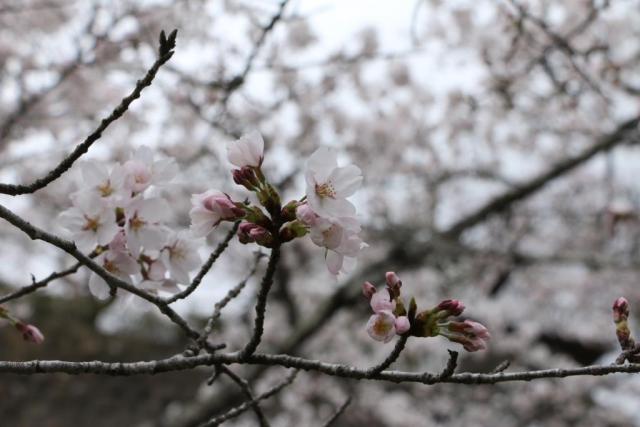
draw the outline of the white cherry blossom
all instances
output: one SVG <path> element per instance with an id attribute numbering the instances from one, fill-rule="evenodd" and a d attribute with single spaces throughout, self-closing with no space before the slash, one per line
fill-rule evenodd
<path id="1" fill-rule="evenodd" d="M 128 248 L 134 256 L 138 256 L 142 248 L 149 250 L 158 250 L 162 248 L 166 240 L 167 229 L 159 222 L 165 219 L 169 211 L 169 206 L 165 199 L 157 198 L 152 198 L 150 199 L 136 199 L 125 211 L 125 224 L 124 228 L 126 235 Z"/>
<path id="2" fill-rule="evenodd" d="M 59 218 L 62 226 L 70 232 L 72 238 L 80 250 L 85 252 L 93 250 L 98 245 L 105 245 L 109 243 L 119 229 L 116 223 L 116 218 L 114 209 L 101 201 L 100 197 L 93 193 L 83 193 L 76 196 L 73 201 L 75 206 L 61 213 Z"/>
<path id="3" fill-rule="evenodd" d="M 321 147 L 315 151 L 307 161 L 305 175 L 307 187 L 306 194 L 310 208 L 321 217 L 336 218 L 353 217 L 356 211 L 354 205 L 346 199 L 357 191 L 362 182 L 362 175 L 360 169 L 354 165 L 339 167 L 337 160 L 337 153 L 333 150 L 325 147 Z"/>
<path id="4" fill-rule="evenodd" d="M 173 159 L 166 159 L 154 160 L 154 155 L 151 149 L 146 146 L 141 146 L 123 166 L 124 173 L 125 177 L 124 181 L 126 189 L 134 193 L 140 193 L 144 191 L 152 185 L 159 186 L 166 185 L 174 178 L 179 169 Z"/>
<path id="5" fill-rule="evenodd" d="M 131 276 L 139 273 L 140 269 L 138 264 L 126 249 L 126 238 L 123 232 L 118 232 L 109 245 L 109 249 L 96 258 L 96 262 L 102 266 L 107 271 L 113 275 L 127 282 L 131 283 Z M 103 278 L 92 272 L 89 282 L 89 288 L 92 294 L 100 299 L 108 299 L 110 288 Z"/>
<path id="6" fill-rule="evenodd" d="M 236 141 L 229 142 L 226 147 L 227 151 L 227 156 L 230 163 L 240 168 L 247 167 L 260 167 L 264 157 L 264 141 L 261 135 L 258 131 L 253 131 L 244 135 Z"/>
<path id="7" fill-rule="evenodd" d="M 185 232 L 173 233 L 169 238 L 165 247 L 161 253 L 161 259 L 164 265 L 168 270 L 172 279 L 179 283 L 186 285 L 190 283 L 189 273 L 199 267 L 201 259 L 198 253 L 197 246 L 193 240 L 189 238 Z"/>
<path id="8" fill-rule="evenodd" d="M 87 192 L 94 193 L 104 202 L 111 207 L 125 206 L 128 202 L 131 196 L 131 191 L 125 189 L 125 173 L 121 164 L 115 164 L 110 171 L 105 164 L 100 162 L 86 162 L 80 164 L 81 182 L 82 189 L 78 192 L 72 195 L 72 200 Z"/>

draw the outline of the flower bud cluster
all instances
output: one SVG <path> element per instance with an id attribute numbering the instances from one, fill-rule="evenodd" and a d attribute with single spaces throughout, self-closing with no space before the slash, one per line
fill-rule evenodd
<path id="1" fill-rule="evenodd" d="M 363 293 L 370 302 L 370 305 L 374 313 L 369 319 L 366 329 L 370 337 L 375 340 L 387 343 L 396 335 L 402 335 L 408 332 L 410 328 L 410 322 L 400 296 L 400 291 L 401 281 L 389 281 L 390 275 L 395 275 L 395 273 L 387 273 L 387 286 L 381 290 L 377 291 L 374 285 L 369 282 L 363 283 Z"/>
<path id="2" fill-rule="evenodd" d="M 400 295 L 402 282 L 396 273 L 389 271 L 386 275 L 386 288 L 377 292 L 375 286 L 369 282 L 365 282 L 363 286 L 363 293 L 370 301 L 375 314 L 367 321 L 367 333 L 375 340 L 385 342 L 391 341 L 394 335 L 402 335 L 408 332 L 410 336 L 423 337 L 443 336 L 449 340 L 463 345 L 464 349 L 470 352 L 486 349 L 490 335 L 486 327 L 479 323 L 469 320 L 450 320 L 450 318 L 460 316 L 466 308 L 461 301 L 451 299 L 443 301 L 432 309 L 423 311 L 418 313 L 415 299 L 412 298 L 407 310 Z"/>
<path id="3" fill-rule="evenodd" d="M 214 190 L 192 196 L 191 229 L 196 236 L 207 236 L 220 222 L 242 220 L 238 229 L 238 236 L 241 243 L 253 243 L 270 248 L 309 234 L 315 244 L 325 249 L 325 257 L 328 269 L 334 275 L 347 271 L 355 262 L 356 255 L 367 245 L 359 238 L 360 225 L 355 215 L 355 207 L 347 200 L 360 186 L 362 179 L 360 170 L 355 166 L 338 167 L 336 152 L 327 148 L 321 148 L 311 155 L 306 166 L 307 194 L 301 200 L 294 200 L 283 206 L 278 192 L 267 180 L 262 171 L 264 156 L 264 141 L 261 135 L 254 131 L 227 145 L 227 157 L 230 163 L 236 167 L 232 172 L 233 182 L 256 194 L 260 206 L 233 201 L 227 194 Z"/>
<path id="4" fill-rule="evenodd" d="M 165 223 L 171 213 L 168 201 L 160 196 L 160 190 L 169 186 L 177 172 L 177 166 L 172 159 L 155 159 L 150 147 L 142 146 L 123 164 L 116 164 L 109 168 L 102 162 L 87 162 L 81 166 L 80 190 L 71 195 L 72 207 L 62 213 L 58 219 L 81 251 L 97 253 L 96 262 L 116 277 L 154 293 L 159 291 L 176 292 L 179 284 L 189 284 L 189 273 L 200 265 L 200 259 L 192 236 L 184 232 L 174 232 Z M 109 288 L 104 280 L 93 272 L 88 283 L 91 292 L 99 298 L 108 298 Z"/>

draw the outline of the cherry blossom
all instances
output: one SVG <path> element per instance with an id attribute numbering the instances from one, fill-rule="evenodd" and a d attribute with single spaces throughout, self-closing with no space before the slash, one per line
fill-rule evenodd
<path id="1" fill-rule="evenodd" d="M 98 245 L 104 245 L 108 244 L 118 230 L 114 209 L 103 203 L 99 197 L 93 193 L 82 193 L 73 198 L 74 206 L 61 213 L 59 217 L 62 226 L 70 232 L 72 238 L 80 250 L 85 252 L 93 250 Z"/>
<path id="2" fill-rule="evenodd" d="M 354 205 L 345 199 L 355 193 L 362 183 L 362 175 L 360 169 L 354 165 L 338 167 L 337 154 L 334 150 L 325 147 L 321 147 L 313 153 L 307 161 L 305 175 L 307 187 L 306 194 L 310 208 L 320 217 L 337 218 L 354 217 L 356 210 Z"/>
<path id="3" fill-rule="evenodd" d="M 178 171 L 178 168 L 173 159 L 166 159 L 154 160 L 154 155 L 152 150 L 146 146 L 141 146 L 123 166 L 125 177 L 125 188 L 134 193 L 141 193 L 152 185 L 160 186 L 165 185 L 174 178 Z"/>
<path id="4" fill-rule="evenodd" d="M 313 222 L 314 225 L 310 226 L 310 238 L 317 245 L 327 249 L 325 258 L 328 270 L 334 275 L 338 275 L 341 272 L 345 273 L 349 271 L 356 258 L 361 250 L 368 246 L 358 235 L 360 231 L 360 227 L 357 221 L 353 218 L 348 218 L 330 219 L 318 217 Z"/>
<path id="5" fill-rule="evenodd" d="M 263 162 L 264 154 L 264 141 L 260 133 L 255 130 L 244 135 L 236 141 L 230 142 L 227 145 L 227 156 L 230 163 L 240 168 L 249 167 L 259 168 Z"/>
<path id="6" fill-rule="evenodd" d="M 118 233 L 113 239 L 109 246 L 108 250 L 97 257 L 96 260 L 104 269 L 113 275 L 127 282 L 131 282 L 130 276 L 139 273 L 140 269 L 139 265 L 126 249 L 126 241 L 124 233 Z M 92 272 L 89 282 L 89 288 L 92 294 L 100 299 L 106 299 L 109 295 L 109 287 L 103 278 Z"/>
<path id="7" fill-rule="evenodd" d="M 383 342 L 388 342 L 396 335 L 401 335 L 407 332 L 410 328 L 410 323 L 407 316 L 397 316 L 393 313 L 396 307 L 396 301 L 392 299 L 388 289 L 383 289 L 371 295 L 370 302 L 371 307 L 374 313 L 367 322 L 366 329 L 372 339 Z M 370 283 L 366 282 L 363 286 L 363 290 L 366 290 L 365 296 L 370 295 Z"/>
<path id="8" fill-rule="evenodd" d="M 86 162 L 80 164 L 81 180 L 82 190 L 72 195 L 72 200 L 78 197 L 85 192 L 90 192 L 95 194 L 110 207 L 122 206 L 126 205 L 131 196 L 131 192 L 125 188 L 125 173 L 123 167 L 119 164 L 114 165 L 110 170 L 104 163 L 98 162 Z"/>
<path id="9" fill-rule="evenodd" d="M 153 198 L 149 199 L 136 199 L 125 211 L 125 224 L 124 228 L 127 239 L 127 244 L 128 248 L 134 256 L 138 255 L 143 247 L 147 250 L 158 250 L 162 248 L 166 239 L 167 230 L 160 222 L 165 218 L 169 211 L 169 206 L 165 199 L 158 198 Z"/>
<path id="10" fill-rule="evenodd" d="M 195 269 L 200 265 L 201 261 L 196 244 L 193 240 L 189 238 L 185 232 L 179 233 L 172 233 L 168 239 L 166 246 L 161 250 L 161 259 L 163 264 L 169 272 L 172 279 L 181 284 L 189 284 L 190 280 L 189 273 Z M 164 274 L 161 276 L 164 278 Z"/>

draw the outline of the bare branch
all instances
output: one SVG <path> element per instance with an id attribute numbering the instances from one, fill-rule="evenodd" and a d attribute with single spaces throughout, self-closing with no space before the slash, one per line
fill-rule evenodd
<path id="1" fill-rule="evenodd" d="M 255 309 L 256 315 L 253 333 L 249 341 L 239 353 L 240 360 L 243 360 L 251 356 L 257 348 L 261 340 L 263 332 L 266 306 L 268 294 L 272 286 L 277 264 L 280 256 L 280 243 L 276 242 L 271 252 L 266 272 L 261 282 L 256 304 Z"/>
<path id="2" fill-rule="evenodd" d="M 343 414 L 347 407 L 351 404 L 352 400 L 351 396 L 349 396 L 330 418 L 323 425 L 323 427 L 328 427 L 330 426 Z"/>
<path id="3" fill-rule="evenodd" d="M 254 399 L 246 402 L 228 411 L 221 415 L 210 420 L 202 425 L 202 427 L 206 427 L 217 426 L 230 419 L 239 415 L 260 401 L 268 398 L 276 394 L 294 381 L 298 371 L 295 371 L 285 379 L 285 380 Z"/>
<path id="4" fill-rule="evenodd" d="M 394 348 L 384 361 L 377 365 L 373 367 L 369 368 L 369 375 L 374 376 L 378 374 L 388 368 L 391 364 L 395 362 L 404 348 L 409 337 L 409 335 L 402 335 L 396 344 Z"/>

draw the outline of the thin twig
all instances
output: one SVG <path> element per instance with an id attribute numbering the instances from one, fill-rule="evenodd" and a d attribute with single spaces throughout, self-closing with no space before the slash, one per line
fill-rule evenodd
<path id="1" fill-rule="evenodd" d="M 240 221 L 236 221 L 223 240 L 211 254 L 191 283 L 187 288 L 180 292 L 165 300 L 166 304 L 171 304 L 176 301 L 187 297 L 196 290 L 200 283 L 216 261 L 228 246 L 228 245 L 235 235 L 237 231 Z"/>
<path id="2" fill-rule="evenodd" d="M 77 263 L 65 270 L 58 272 L 51 273 L 49 276 L 39 281 L 34 281 L 31 285 L 23 287 L 15 291 L 4 296 L 0 297 L 0 304 L 19 298 L 34 292 L 39 289 L 45 287 L 51 282 L 57 279 L 68 276 L 77 272 L 82 265 L 81 263 Z"/>
<path id="3" fill-rule="evenodd" d="M 246 402 L 230 410 L 219 416 L 213 418 L 201 425 L 203 427 L 210 427 L 217 426 L 228 420 L 241 414 L 258 402 L 268 398 L 276 394 L 293 382 L 297 374 L 297 371 L 295 371 L 282 382 L 263 393 L 254 399 Z"/>
<path id="4" fill-rule="evenodd" d="M 329 427 L 341 416 L 352 401 L 352 400 L 351 396 L 349 396 L 330 418 L 323 425 L 323 427 Z"/>
<path id="5" fill-rule="evenodd" d="M 246 285 L 249 279 L 254 275 L 258 265 L 258 261 L 262 257 L 258 255 L 255 265 L 246 277 L 227 293 L 225 297 L 214 305 L 214 309 L 212 314 L 209 318 L 205 327 L 198 341 L 201 347 L 212 332 L 214 324 L 221 314 L 222 309 L 230 302 L 237 297 Z"/>
<path id="6" fill-rule="evenodd" d="M 103 132 L 114 122 L 121 118 L 133 102 L 140 97 L 141 93 L 146 87 L 150 86 L 161 66 L 165 64 L 174 55 L 175 41 L 175 34 L 173 38 L 165 39 L 165 44 L 160 46 L 159 56 L 152 66 L 147 72 L 143 79 L 138 81 L 133 91 L 121 101 L 119 105 L 112 111 L 110 115 L 103 119 L 95 130 L 52 170 L 44 176 L 27 185 L 21 184 L 6 184 L 0 183 L 0 193 L 14 196 L 33 193 L 45 187 L 52 182 L 61 177 L 64 173 L 70 169 L 74 162 L 87 152 L 92 145 L 101 137 Z"/>
<path id="7" fill-rule="evenodd" d="M 231 370 L 227 367 L 221 365 L 220 370 L 239 386 L 244 395 L 248 398 L 252 408 L 255 413 L 259 423 L 261 427 L 268 427 L 269 423 L 266 417 L 260 408 L 259 403 L 255 398 L 248 382 L 236 374 Z"/>
<path id="8" fill-rule="evenodd" d="M 410 336 L 407 334 L 400 337 L 391 353 L 379 364 L 368 369 L 368 371 L 370 376 L 374 376 L 388 368 L 391 364 L 395 362 L 405 347 L 407 341 Z"/>
<path id="9" fill-rule="evenodd" d="M 266 272 L 261 282 L 256 304 L 255 309 L 256 315 L 253 332 L 249 341 L 239 353 L 240 360 L 243 360 L 252 355 L 257 348 L 261 340 L 264 329 L 264 323 L 267 298 L 272 285 L 277 265 L 280 255 L 280 243 L 276 242 L 272 248 Z"/>

